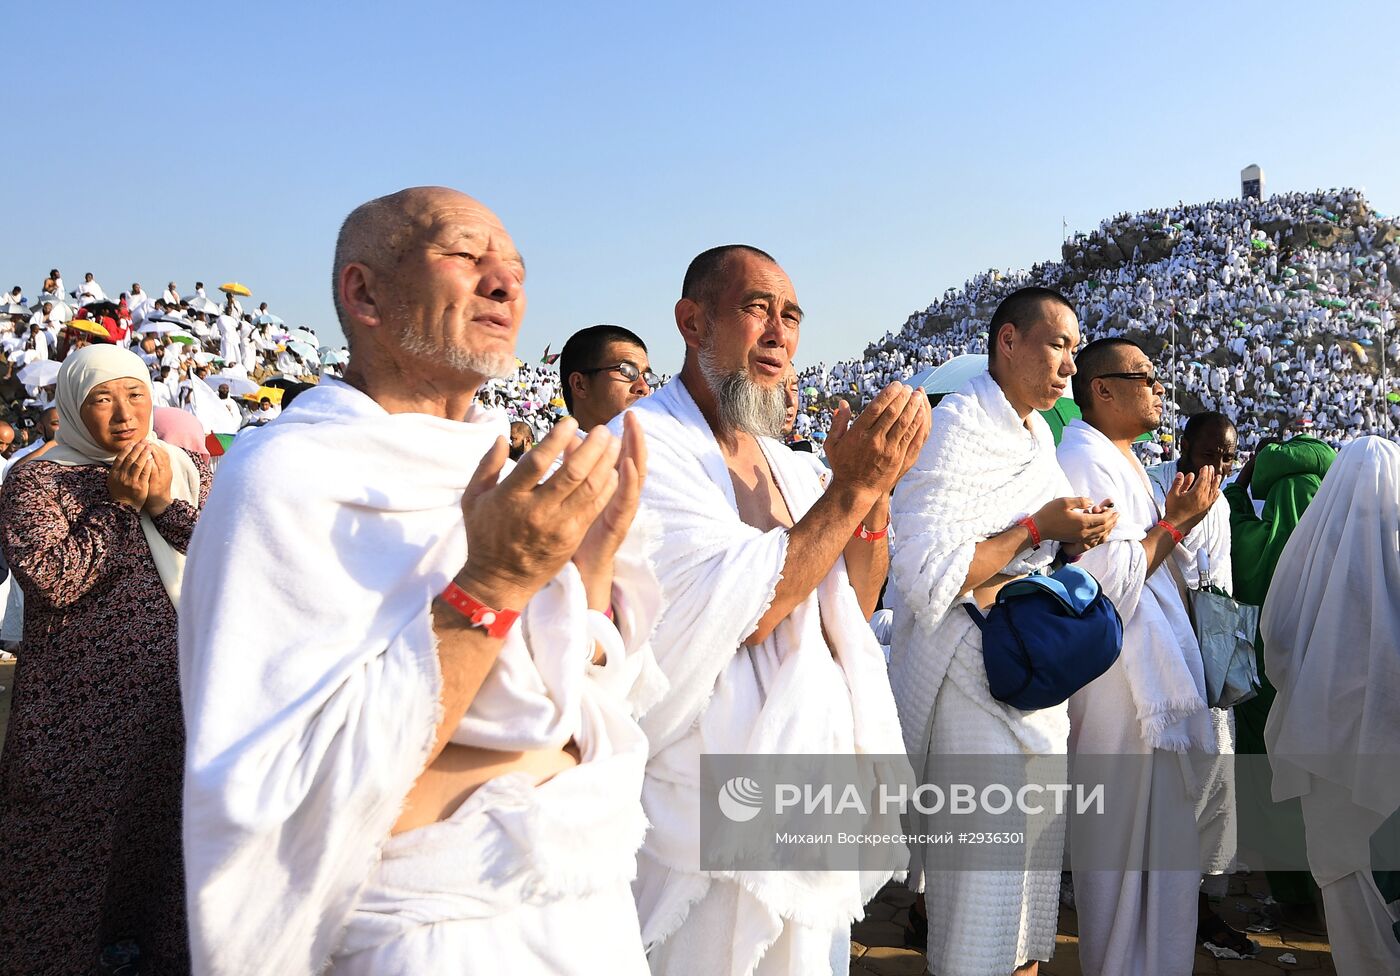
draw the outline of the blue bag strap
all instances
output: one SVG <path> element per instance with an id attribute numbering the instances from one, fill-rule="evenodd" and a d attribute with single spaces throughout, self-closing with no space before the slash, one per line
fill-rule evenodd
<path id="1" fill-rule="evenodd" d="M 983 629 L 985 624 L 985 618 L 975 606 L 971 603 L 964 602 L 960 604 L 972 619 L 977 626 L 979 631 Z"/>

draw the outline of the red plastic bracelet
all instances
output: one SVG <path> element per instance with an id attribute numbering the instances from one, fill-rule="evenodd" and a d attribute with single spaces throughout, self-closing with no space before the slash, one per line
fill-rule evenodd
<path id="1" fill-rule="evenodd" d="M 1155 524 L 1156 527 L 1161 527 L 1167 530 L 1172 537 L 1175 544 L 1181 544 L 1184 539 L 1184 535 L 1175 526 L 1163 519 L 1159 519 Z"/>
<path id="2" fill-rule="evenodd" d="M 1042 537 L 1036 524 L 1033 517 L 1029 515 L 1018 521 L 1017 524 L 1026 527 L 1030 535 L 1033 549 L 1038 550 L 1042 543 Z"/>
<path id="3" fill-rule="evenodd" d="M 871 531 L 866 529 L 863 523 L 858 523 L 856 530 L 853 537 L 862 541 L 877 541 L 886 537 L 889 529 L 889 523 L 887 522 L 886 526 L 880 530 L 876 531 Z"/>
<path id="4" fill-rule="evenodd" d="M 519 611 L 507 609 L 496 609 L 488 606 L 473 598 L 454 582 L 450 582 L 439 598 L 467 618 L 472 626 L 484 630 L 488 636 L 503 640 L 520 615 Z"/>

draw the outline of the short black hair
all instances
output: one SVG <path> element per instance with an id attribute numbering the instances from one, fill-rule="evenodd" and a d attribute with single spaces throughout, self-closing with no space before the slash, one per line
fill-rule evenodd
<path id="1" fill-rule="evenodd" d="M 1106 337 L 1092 341 L 1082 348 L 1075 358 L 1076 372 L 1072 379 L 1073 400 L 1082 413 L 1087 415 L 1092 401 L 1091 384 L 1093 380 L 1113 371 L 1118 359 L 1113 350 L 1123 347 L 1130 347 L 1146 353 L 1135 341 L 1121 337 Z"/>
<path id="2" fill-rule="evenodd" d="M 624 327 L 608 324 L 598 324 L 578 331 L 567 340 L 561 351 L 559 364 L 562 393 L 567 408 L 573 412 L 573 396 L 569 381 L 571 374 L 603 365 L 597 362 L 611 342 L 623 342 L 633 344 L 647 352 L 647 347 L 640 337 Z"/>
<path id="3" fill-rule="evenodd" d="M 728 244 L 711 248 L 702 252 L 691 261 L 684 276 L 681 297 L 692 300 L 702 305 L 712 303 L 718 291 L 730 257 L 736 253 L 746 252 L 777 265 L 776 260 L 768 253 L 756 247 L 745 244 Z"/>
<path id="4" fill-rule="evenodd" d="M 1219 428 L 1225 428 L 1234 429 L 1234 424 L 1226 415 L 1215 411 L 1206 411 L 1190 416 L 1181 434 L 1182 440 L 1192 440 L 1212 429 Z"/>
<path id="5" fill-rule="evenodd" d="M 988 327 L 987 351 L 989 364 L 995 361 L 997 338 L 1001 327 L 1009 323 L 1015 328 L 1022 329 L 1041 321 L 1043 317 L 1043 305 L 1048 302 L 1061 305 L 1077 315 L 1076 307 L 1058 290 L 1037 286 L 1028 286 L 1014 291 L 1003 299 L 994 312 Z"/>

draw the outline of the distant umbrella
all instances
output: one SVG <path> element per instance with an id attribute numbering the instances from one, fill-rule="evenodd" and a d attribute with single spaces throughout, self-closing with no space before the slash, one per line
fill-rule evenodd
<path id="1" fill-rule="evenodd" d="M 268 313 L 256 315 L 252 320 L 252 323 L 257 326 L 269 325 L 280 326 L 285 324 L 284 320 L 278 316 Z"/>
<path id="2" fill-rule="evenodd" d="M 22 316 L 26 318 L 30 317 L 32 313 L 30 309 L 22 304 L 10 302 L 0 306 L 0 315 L 7 316 Z"/>
<path id="3" fill-rule="evenodd" d="M 202 381 L 217 393 L 220 386 L 227 384 L 230 389 L 230 394 L 234 396 L 242 396 L 255 393 L 259 390 L 259 384 L 246 378 L 221 374 L 207 377 Z"/>
<path id="4" fill-rule="evenodd" d="M 61 364 L 57 361 L 45 359 L 34 361 L 19 371 L 18 376 L 19 381 L 26 386 L 35 387 L 42 387 L 52 385 L 56 382 Z"/>
<path id="5" fill-rule="evenodd" d="M 197 296 L 189 301 L 189 307 L 190 309 L 200 314 L 217 315 L 221 313 L 221 306 L 207 298 Z"/>
<path id="6" fill-rule="evenodd" d="M 287 343 L 287 348 L 305 361 L 319 361 L 316 347 L 303 341 L 294 340 Z"/>
<path id="7" fill-rule="evenodd" d="M 936 395 L 954 392 L 975 376 L 986 371 L 988 358 L 985 354 L 965 354 L 953 358 L 935 368 L 931 368 L 917 373 L 905 382 L 910 385 L 922 388 L 926 393 Z"/>
<path id="8" fill-rule="evenodd" d="M 227 282 L 219 286 L 218 290 L 228 294 L 232 294 L 247 297 L 251 297 L 251 290 L 246 286 L 237 282 Z"/>

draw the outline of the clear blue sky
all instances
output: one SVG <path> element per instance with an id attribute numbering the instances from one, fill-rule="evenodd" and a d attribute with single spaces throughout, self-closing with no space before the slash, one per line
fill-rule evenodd
<path id="1" fill-rule="evenodd" d="M 849 357 L 944 291 L 982 269 L 1020 267 L 1058 255 L 1062 216 L 1079 231 L 1118 211 L 1235 195 L 1241 166 L 1258 161 L 1272 190 L 1358 185 L 1384 213 L 1400 211 L 1399 4 L 1254 3 L 841 3 L 249 3 L 15 4 L 4 19 L 14 49 L 0 97 L 12 133 L 1 170 L 0 285 L 36 292 L 47 269 L 57 265 L 72 288 L 91 270 L 107 290 L 241 279 L 288 320 L 336 336 L 327 278 L 338 221 L 360 201 L 410 184 L 445 183 L 476 195 L 498 211 L 529 261 L 529 307 L 519 351 L 528 362 L 584 324 L 615 321 L 645 336 L 658 369 L 675 370 L 680 352 L 671 312 L 688 259 L 710 245 L 741 240 L 770 250 L 790 273 L 806 313 L 798 363 Z"/>

